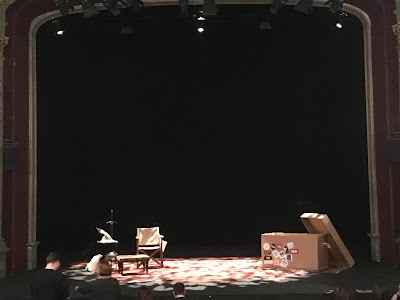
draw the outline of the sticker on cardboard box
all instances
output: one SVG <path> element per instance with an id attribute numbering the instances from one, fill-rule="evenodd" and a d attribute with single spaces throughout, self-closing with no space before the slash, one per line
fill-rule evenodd
<path id="1" fill-rule="evenodd" d="M 272 253 L 274 257 L 274 258 L 278 258 L 280 256 L 278 251 L 276 250 L 275 249 Z"/>
<path id="2" fill-rule="evenodd" d="M 287 261 L 293 261 L 293 255 L 289 254 L 288 256 L 287 254 Z"/>
<path id="3" fill-rule="evenodd" d="M 270 250 L 270 244 L 268 243 L 264 243 L 263 245 L 263 249 L 266 250 Z"/>
<path id="4" fill-rule="evenodd" d="M 283 249 L 283 246 L 280 244 L 279 243 L 276 247 L 277 250 L 279 251 Z"/>
<path id="5" fill-rule="evenodd" d="M 274 261 L 272 260 L 264 260 L 264 265 L 273 265 L 274 263 Z"/>
<path id="6" fill-rule="evenodd" d="M 274 244 L 270 244 L 270 248 L 271 250 L 275 250 L 276 249 L 276 245 Z"/>
<path id="7" fill-rule="evenodd" d="M 285 258 L 286 256 L 285 257 L 285 253 L 286 252 L 283 251 L 279 252 L 280 259 L 281 258 Z"/>
<path id="8" fill-rule="evenodd" d="M 287 244 L 287 248 L 290 250 L 295 248 L 294 243 L 292 242 L 288 242 Z"/>
<path id="9" fill-rule="evenodd" d="M 299 252 L 299 250 L 297 249 L 291 249 L 290 252 L 290 254 L 298 254 Z"/>
<path id="10" fill-rule="evenodd" d="M 272 251 L 270 250 L 266 250 L 268 251 L 264 251 L 264 255 L 269 256 L 273 255 L 272 254 Z"/>
<path id="11" fill-rule="evenodd" d="M 288 262 L 286 260 L 282 260 L 280 263 L 280 266 L 284 268 L 286 268 L 288 266 Z"/>
<path id="12" fill-rule="evenodd" d="M 279 265 L 280 264 L 280 260 L 278 259 L 273 259 L 273 265 Z"/>

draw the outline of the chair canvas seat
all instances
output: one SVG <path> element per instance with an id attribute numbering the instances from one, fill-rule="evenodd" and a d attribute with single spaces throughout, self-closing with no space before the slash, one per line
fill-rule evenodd
<path id="1" fill-rule="evenodd" d="M 153 250 L 160 249 L 160 246 L 139 246 L 138 248 L 141 250 Z"/>
<path id="2" fill-rule="evenodd" d="M 163 240 L 163 236 L 159 233 L 159 227 L 153 227 L 149 228 L 137 228 L 136 242 L 137 254 L 141 253 L 150 256 L 150 258 L 160 266 L 163 267 L 163 253 L 165 249 L 167 242 Z M 155 256 L 159 253 L 159 257 Z"/>

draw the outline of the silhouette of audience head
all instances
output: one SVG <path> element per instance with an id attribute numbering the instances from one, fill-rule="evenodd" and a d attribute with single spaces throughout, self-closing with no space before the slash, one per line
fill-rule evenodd
<path id="1" fill-rule="evenodd" d="M 331 295 L 331 299 L 334 300 L 349 300 L 349 295 L 345 288 L 336 288 Z"/>
<path id="2" fill-rule="evenodd" d="M 173 287 L 173 294 L 175 298 L 184 298 L 185 296 L 185 287 L 183 283 L 181 282 L 177 282 Z"/>
<path id="3" fill-rule="evenodd" d="M 111 276 L 112 270 L 111 266 L 108 262 L 104 260 L 100 260 L 97 265 L 97 272 L 98 276 Z"/>
<path id="4" fill-rule="evenodd" d="M 60 254 L 55 252 L 50 252 L 46 258 L 46 269 L 50 269 L 57 270 L 60 268 L 61 264 L 61 258 Z"/>
<path id="5" fill-rule="evenodd" d="M 374 283 L 372 289 L 373 295 L 372 299 L 377 300 L 382 300 L 390 298 L 386 295 L 386 291 L 384 285 L 381 283 Z"/>
<path id="6" fill-rule="evenodd" d="M 153 299 L 150 291 L 147 287 L 143 286 L 142 285 L 139 289 L 138 294 L 138 299 L 147 300 L 151 300 Z"/>

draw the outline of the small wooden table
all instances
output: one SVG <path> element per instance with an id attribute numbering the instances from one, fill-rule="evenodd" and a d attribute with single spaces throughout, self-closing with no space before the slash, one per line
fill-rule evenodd
<path id="1" fill-rule="evenodd" d="M 139 254 L 137 255 L 118 255 L 116 259 L 117 259 L 118 265 L 118 269 L 120 274 L 123 275 L 123 263 L 126 262 L 136 262 L 137 264 L 141 263 L 145 272 L 148 273 L 148 263 L 150 259 L 150 256 L 143 254 Z"/>

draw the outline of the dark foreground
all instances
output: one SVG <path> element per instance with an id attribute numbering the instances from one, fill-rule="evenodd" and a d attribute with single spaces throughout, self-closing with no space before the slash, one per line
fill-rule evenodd
<path id="1" fill-rule="evenodd" d="M 281 281 L 277 280 L 249 280 L 243 279 L 226 282 L 213 282 L 213 278 L 207 278 L 207 274 L 198 278 L 202 278 L 200 283 L 190 282 L 191 279 L 196 281 L 196 277 L 189 278 L 194 270 L 188 269 L 182 273 L 187 274 L 187 299 L 193 299 L 295 299 L 329 299 L 329 296 L 325 295 L 325 291 L 339 287 L 344 287 L 351 293 L 351 299 L 372 299 L 372 294 L 360 294 L 356 289 L 363 290 L 372 289 L 374 284 L 378 284 L 386 289 L 386 299 L 395 292 L 400 278 L 400 270 L 382 263 L 376 263 L 368 261 L 357 263 L 353 268 L 335 274 L 322 272 L 296 276 Z M 120 281 L 121 285 L 122 299 L 135 299 L 137 294 L 137 287 L 144 285 L 151 289 L 155 299 L 172 299 L 171 288 L 173 281 L 165 280 L 166 275 L 158 276 L 167 272 L 173 272 L 174 266 L 179 263 L 187 266 L 188 262 L 203 263 L 208 259 L 199 258 L 194 260 L 182 259 L 172 259 L 166 262 L 167 267 L 163 270 L 153 268 L 149 270 L 149 274 L 145 274 L 139 269 L 129 266 L 125 275 L 114 274 Z M 8 276 L 0 281 L 0 299 L 31 299 L 29 291 L 29 282 L 36 271 L 25 271 L 25 272 Z M 74 293 L 74 287 L 94 278 L 94 276 L 82 269 L 83 264 L 70 265 L 64 271 L 70 280 L 71 292 L 72 299 L 81 299 Z M 235 260 L 218 260 L 223 265 L 234 266 Z M 243 261 L 249 263 L 250 258 L 244 258 Z M 182 272 L 176 272 L 181 276 Z M 212 259 L 208 260 L 216 263 Z M 210 268 L 210 273 L 214 272 Z M 242 271 L 246 273 L 247 269 Z"/>

